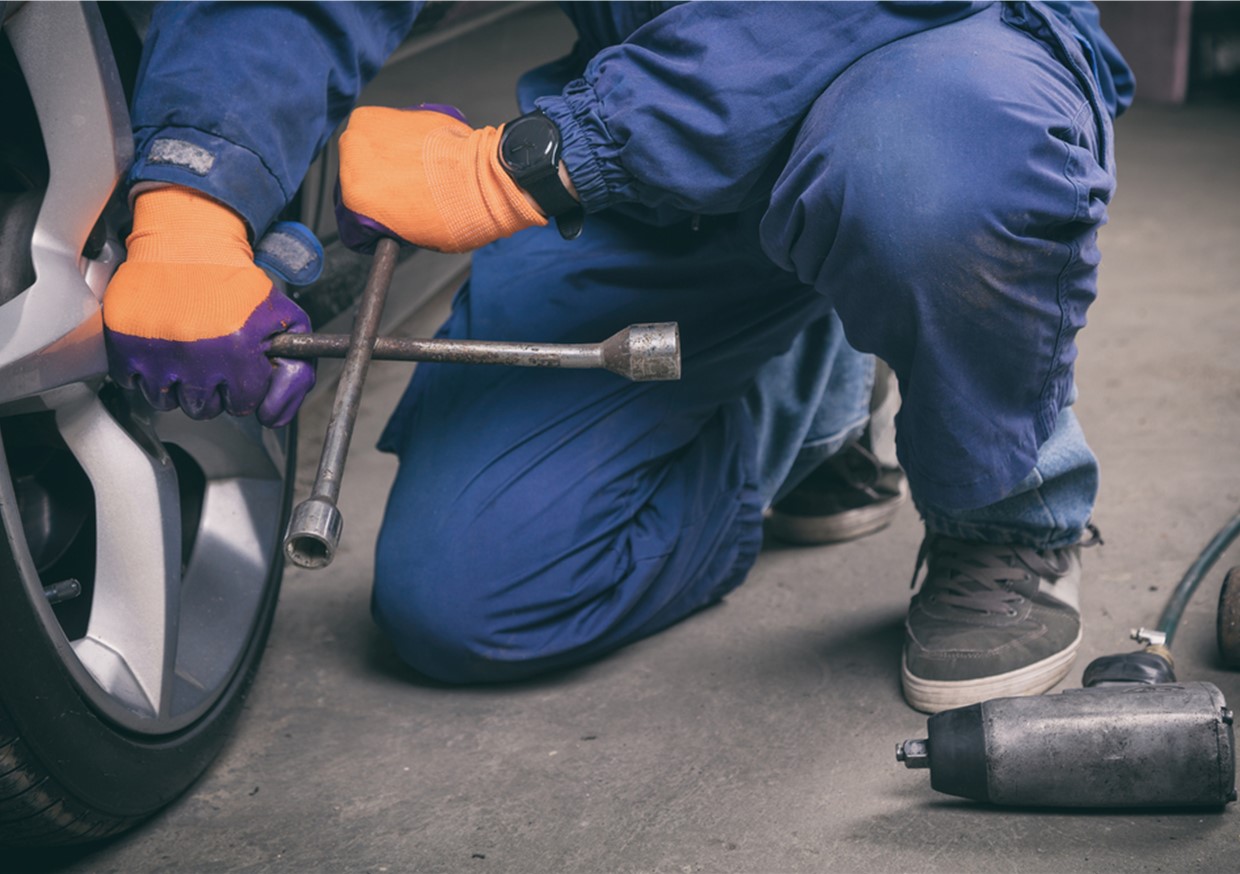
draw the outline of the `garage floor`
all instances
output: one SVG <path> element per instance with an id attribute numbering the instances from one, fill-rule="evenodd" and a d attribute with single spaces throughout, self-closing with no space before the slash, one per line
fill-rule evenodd
<path id="1" fill-rule="evenodd" d="M 1221 812 L 1065 813 L 990 809 L 932 794 L 926 775 L 896 765 L 894 743 L 923 732 L 926 719 L 903 705 L 897 670 L 908 582 L 921 531 L 911 508 L 888 531 L 854 544 L 810 550 L 769 546 L 747 583 L 724 604 L 601 662 L 537 682 L 502 688 L 452 689 L 423 682 L 402 668 L 371 624 L 367 610 L 371 548 L 395 462 L 371 448 L 409 373 L 405 365 L 381 365 L 373 372 L 341 502 L 348 523 L 342 552 L 328 572 L 289 572 L 263 669 L 229 748 L 191 793 L 147 826 L 93 852 L 6 861 L 16 867 L 78 872 L 230 871 L 447 872 L 1116 872 L 1240 871 L 1240 806 Z M 1169 590 L 1240 501 L 1240 108 L 1202 105 L 1183 109 L 1137 108 L 1119 126 L 1120 189 L 1103 242 L 1102 294 L 1082 339 L 1079 414 L 1105 469 L 1097 518 L 1107 545 L 1088 552 L 1084 649 L 1067 685 L 1078 685 L 1083 666 L 1096 655 L 1128 649 L 1127 629 L 1155 621 Z M 1176 650 L 1181 678 L 1211 680 L 1240 703 L 1240 675 L 1220 669 L 1214 651 L 1214 604 L 1224 568 L 1240 562 L 1235 548 L 1212 574 L 1185 616 Z M 302 493 L 311 475 L 330 399 L 321 394 L 302 419 Z M 442 301 L 421 329 L 443 316 Z"/>

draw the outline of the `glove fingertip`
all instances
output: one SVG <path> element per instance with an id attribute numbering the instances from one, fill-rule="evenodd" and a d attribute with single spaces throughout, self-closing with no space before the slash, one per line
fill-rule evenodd
<path id="1" fill-rule="evenodd" d="M 136 375 L 134 382 L 149 405 L 155 409 L 164 412 L 170 411 L 178 407 L 174 385 L 165 385 L 153 388 L 141 375 Z"/>
<path id="2" fill-rule="evenodd" d="M 284 359 L 273 359 L 274 371 L 268 391 L 256 412 L 259 422 L 269 428 L 282 427 L 290 423 L 296 415 L 301 405 L 315 384 L 316 376 L 314 369 L 307 362 Z"/>

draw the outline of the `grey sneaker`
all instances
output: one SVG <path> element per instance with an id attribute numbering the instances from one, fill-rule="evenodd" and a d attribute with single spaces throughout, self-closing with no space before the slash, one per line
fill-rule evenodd
<path id="1" fill-rule="evenodd" d="M 771 508 L 767 515 L 767 530 L 778 539 L 796 544 L 822 544 L 852 540 L 881 530 L 891 522 L 899 508 L 909 497 L 904 473 L 897 467 L 884 466 L 870 450 L 858 442 L 824 461 L 802 482 Z"/>
<path id="2" fill-rule="evenodd" d="M 1081 544 L 1052 550 L 964 541 L 928 534 L 919 553 L 913 584 L 924 560 L 928 572 L 921 588 L 911 603 L 906 624 L 902 677 L 904 694 L 910 706 L 929 714 L 998 697 L 1038 694 L 1052 687 L 1069 672 L 1081 640 L 1079 601 Z M 1093 539 L 1086 546 L 1100 541 L 1092 528 Z"/>

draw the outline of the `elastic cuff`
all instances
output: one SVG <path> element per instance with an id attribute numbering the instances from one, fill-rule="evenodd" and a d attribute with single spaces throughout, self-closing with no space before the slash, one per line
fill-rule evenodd
<path id="1" fill-rule="evenodd" d="M 619 166 L 607 166 L 600 156 L 596 145 L 607 140 L 606 127 L 598 113 L 598 99 L 592 88 L 583 80 L 579 79 L 572 82 L 565 88 L 562 96 L 540 98 L 534 102 L 559 128 L 562 141 L 562 158 L 584 209 L 588 213 L 598 212 L 625 199 L 617 193 L 631 186 L 631 180 Z"/>
<path id="2" fill-rule="evenodd" d="M 135 132 L 135 160 L 126 180 L 130 186 L 153 182 L 180 185 L 199 190 L 235 210 L 245 220 L 252 240 L 262 235 L 290 198 L 257 154 L 230 141 L 194 128 L 179 127 L 142 128 Z"/>

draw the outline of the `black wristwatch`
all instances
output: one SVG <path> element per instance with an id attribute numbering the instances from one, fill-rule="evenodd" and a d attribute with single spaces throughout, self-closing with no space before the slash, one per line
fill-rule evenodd
<path id="1" fill-rule="evenodd" d="M 558 128 L 541 110 L 520 116 L 504 126 L 499 146 L 499 159 L 506 172 L 522 189 L 531 195 L 545 214 L 555 218 L 561 236 L 565 239 L 573 239 L 580 235 L 584 220 L 584 212 L 579 202 L 569 194 L 559 177 L 559 166 L 561 155 L 561 136 Z"/>

